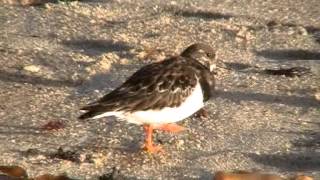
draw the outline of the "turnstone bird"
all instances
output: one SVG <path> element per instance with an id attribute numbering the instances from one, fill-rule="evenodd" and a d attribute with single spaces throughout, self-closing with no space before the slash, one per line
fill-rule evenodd
<path id="1" fill-rule="evenodd" d="M 136 72 L 117 88 L 97 101 L 86 106 L 81 109 L 87 111 L 78 118 L 81 119 L 95 119 L 110 116 L 114 116 L 134 124 L 143 125 L 146 135 L 144 149 L 149 152 L 156 152 L 162 149 L 158 146 L 153 145 L 152 140 L 152 134 L 154 129 L 162 130 L 172 132 L 178 132 L 185 129 L 175 123 L 184 119 L 190 116 L 202 108 L 204 104 L 211 96 L 214 89 L 214 78 L 213 73 L 215 57 L 215 51 L 209 45 L 197 43 L 190 46 L 183 51 L 180 55 L 165 59 L 162 61 L 153 63 L 145 66 Z"/>

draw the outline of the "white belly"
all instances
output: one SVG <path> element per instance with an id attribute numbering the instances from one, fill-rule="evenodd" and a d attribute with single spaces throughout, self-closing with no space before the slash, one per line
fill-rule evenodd
<path id="1" fill-rule="evenodd" d="M 127 113 L 116 115 L 117 116 L 123 119 L 126 119 L 128 122 L 138 124 L 161 124 L 172 123 L 183 120 L 184 119 L 190 116 L 196 112 L 204 106 L 203 100 L 203 96 L 200 84 L 198 83 L 194 90 L 191 94 L 180 106 L 173 108 L 167 107 L 161 110 L 157 110 L 139 111 L 132 113 Z"/>

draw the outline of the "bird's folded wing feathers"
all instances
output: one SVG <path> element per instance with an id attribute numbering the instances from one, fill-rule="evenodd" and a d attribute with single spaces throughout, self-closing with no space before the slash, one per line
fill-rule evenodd
<path id="1" fill-rule="evenodd" d="M 103 97 L 99 100 L 81 109 L 84 110 L 88 110 L 87 115 L 81 116 L 84 118 L 89 118 L 104 113 L 104 112 L 117 111 L 131 112 L 151 109 L 154 110 L 160 109 L 166 107 L 177 107 L 190 95 L 197 84 L 198 80 L 197 74 L 186 66 L 181 66 L 176 60 L 169 60 L 159 63 L 151 64 L 144 67 L 132 75 L 126 82 L 116 89 Z"/>

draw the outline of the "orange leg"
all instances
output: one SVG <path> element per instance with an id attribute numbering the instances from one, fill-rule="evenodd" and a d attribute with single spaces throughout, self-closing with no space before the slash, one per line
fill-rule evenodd
<path id="1" fill-rule="evenodd" d="M 145 150 L 150 153 L 155 153 L 161 151 L 163 151 L 161 147 L 159 146 L 154 146 L 152 140 L 152 135 L 154 127 L 151 125 L 144 125 L 144 130 L 146 134 L 145 142 L 144 146 L 144 150 Z"/>
<path id="2" fill-rule="evenodd" d="M 182 131 L 186 129 L 185 128 L 176 124 L 172 123 L 168 123 L 170 124 L 167 124 L 156 126 L 156 129 L 164 131 L 172 132 L 173 133 L 177 133 Z"/>

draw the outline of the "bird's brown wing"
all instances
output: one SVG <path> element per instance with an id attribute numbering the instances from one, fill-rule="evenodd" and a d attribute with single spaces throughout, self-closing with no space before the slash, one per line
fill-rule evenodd
<path id="1" fill-rule="evenodd" d="M 189 96 L 197 84 L 199 78 L 202 78 L 196 72 L 187 60 L 180 57 L 175 57 L 156 63 L 145 66 L 132 75 L 127 81 L 113 91 L 103 97 L 99 100 L 81 109 L 89 111 L 81 116 L 80 119 L 92 118 L 93 117 L 107 112 L 118 111 L 130 112 L 153 109 L 154 110 L 166 107 L 177 107 Z"/>

